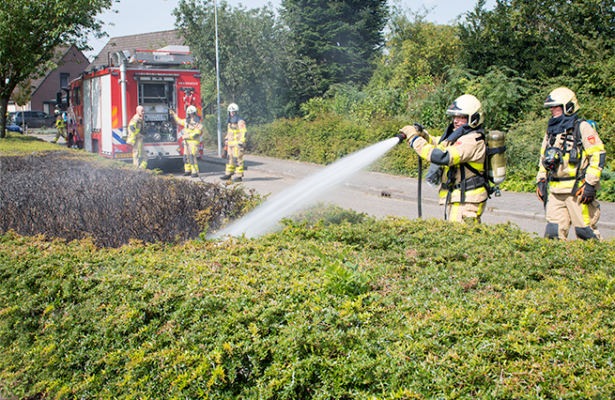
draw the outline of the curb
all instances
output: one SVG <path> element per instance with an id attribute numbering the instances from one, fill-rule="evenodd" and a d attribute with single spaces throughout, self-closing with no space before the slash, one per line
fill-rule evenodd
<path id="1" fill-rule="evenodd" d="M 417 197 L 400 192 L 394 189 L 384 190 L 369 186 L 364 186 L 356 184 L 346 183 L 345 187 L 371 195 L 399 199 L 414 202 L 418 201 Z M 507 216 L 534 221 L 542 222 L 546 223 L 546 219 L 544 213 L 538 213 L 514 211 L 500 209 L 496 207 L 490 207 L 488 206 L 486 210 L 487 213 L 498 216 Z M 282 172 L 257 166 L 251 166 L 253 170 L 269 173 L 274 175 L 283 176 L 300 179 L 295 174 Z M 216 156 L 207 155 L 203 155 L 201 161 L 214 164 L 225 165 L 227 161 Z M 439 199 L 427 197 L 423 197 L 422 202 L 428 204 L 435 205 L 439 205 Z M 597 226 L 615 230 L 615 223 L 599 221 Z"/>

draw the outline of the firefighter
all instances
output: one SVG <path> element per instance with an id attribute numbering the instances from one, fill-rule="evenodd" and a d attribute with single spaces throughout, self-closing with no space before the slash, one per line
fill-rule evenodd
<path id="1" fill-rule="evenodd" d="M 191 105 L 186 110 L 187 116 L 185 120 L 178 118 L 177 114 L 172 109 L 170 112 L 178 124 L 184 126 L 182 138 L 183 138 L 184 153 L 183 158 L 185 171 L 184 176 L 198 177 L 199 169 L 197 159 L 197 154 L 199 150 L 202 131 L 202 126 L 201 119 L 198 115 L 198 111 L 196 107 Z"/>
<path id="2" fill-rule="evenodd" d="M 61 135 L 66 141 L 67 136 L 65 116 L 61 111 L 61 110 L 56 108 L 55 110 L 55 114 L 56 118 L 55 124 L 57 132 L 55 138 L 50 142 L 52 143 L 56 143 Z"/>
<path id="3" fill-rule="evenodd" d="M 544 104 L 544 108 L 550 108 L 552 118 L 549 119 L 546 133 L 543 140 L 537 178 L 537 196 L 545 204 L 547 224 L 544 237 L 554 239 L 567 239 L 571 223 L 574 227 L 578 239 L 602 239 L 596 225 L 600 215 L 600 206 L 596 200 L 596 193 L 600 188 L 600 179 L 602 170 L 605 164 L 606 154 L 603 143 L 591 123 L 578 118 L 577 113 L 579 106 L 575 93 L 567 88 L 561 87 L 551 91 Z"/>
<path id="4" fill-rule="evenodd" d="M 481 103 L 477 98 L 469 94 L 465 94 L 456 99 L 445 113 L 452 116 L 452 122 L 441 137 L 435 137 L 422 130 L 418 124 L 414 126 L 405 126 L 397 136 L 408 138 L 408 145 L 414 149 L 421 158 L 426 160 L 436 167 L 434 171 L 438 178 L 427 176 L 435 184 L 441 184 L 439 195 L 439 205 L 445 205 L 445 219 L 451 221 L 480 223 L 489 195 L 489 186 L 485 171 L 486 151 L 485 136 L 483 130 L 483 115 Z"/>
<path id="5" fill-rule="evenodd" d="M 129 134 L 126 143 L 133 145 L 133 164 L 139 169 L 147 169 L 147 158 L 143 154 L 143 133 L 145 125 L 144 122 L 144 107 L 139 105 L 136 109 L 136 113 L 129 122 L 128 127 Z"/>
<path id="6" fill-rule="evenodd" d="M 246 134 L 246 126 L 245 122 L 238 114 L 239 109 L 236 103 L 232 103 L 228 106 L 227 129 L 227 135 L 225 141 L 225 146 L 228 150 L 228 157 L 224 175 L 219 179 L 224 180 L 228 180 L 235 174 L 234 182 L 238 182 L 242 181 L 244 169 L 243 164 L 243 157 Z"/>

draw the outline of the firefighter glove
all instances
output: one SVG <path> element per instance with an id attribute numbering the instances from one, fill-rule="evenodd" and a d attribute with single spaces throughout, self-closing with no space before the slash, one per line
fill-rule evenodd
<path id="1" fill-rule="evenodd" d="M 547 199 L 548 184 L 546 179 L 542 177 L 537 183 L 537 187 L 536 192 L 538 199 L 544 203 L 545 203 Z"/>
<path id="2" fill-rule="evenodd" d="M 419 133 L 415 126 L 409 125 L 408 125 L 399 130 L 410 142 L 413 138 L 419 136 Z"/>
<path id="3" fill-rule="evenodd" d="M 580 196 L 578 200 L 580 203 L 585 204 L 589 204 L 593 202 L 596 196 L 596 191 L 594 186 L 587 183 L 584 183 L 581 187 L 576 193 L 576 196 Z"/>

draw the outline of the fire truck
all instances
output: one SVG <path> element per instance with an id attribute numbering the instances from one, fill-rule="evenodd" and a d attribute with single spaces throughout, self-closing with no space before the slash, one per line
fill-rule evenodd
<path id="1" fill-rule="evenodd" d="M 136 106 L 143 106 L 145 110 L 144 152 L 149 160 L 179 159 L 183 158 L 183 150 L 181 134 L 183 127 L 177 124 L 169 110 L 175 111 L 180 119 L 186 118 L 186 107 L 193 105 L 200 111 L 201 88 L 199 70 L 190 69 L 194 59 L 189 51 L 179 51 L 176 47 L 157 50 L 136 50 L 132 56 L 128 51 L 120 51 L 108 57 L 109 65 L 86 73 L 69 83 L 68 91 L 67 126 L 67 146 L 75 148 L 80 148 L 107 158 L 132 161 L 132 146 L 126 142 L 128 134 L 127 125 L 136 111 Z M 178 46 L 183 50 L 187 50 L 186 46 Z M 198 155 L 202 155 L 202 146 Z"/>

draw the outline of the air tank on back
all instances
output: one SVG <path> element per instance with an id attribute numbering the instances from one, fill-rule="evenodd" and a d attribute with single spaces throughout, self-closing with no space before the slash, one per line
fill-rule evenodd
<path id="1" fill-rule="evenodd" d="M 486 143 L 489 148 L 488 161 L 488 175 L 490 180 L 496 185 L 498 185 L 504 181 L 506 177 L 506 157 L 505 153 L 506 147 L 506 139 L 504 133 L 496 130 L 497 131 L 490 131 L 486 136 Z"/>

